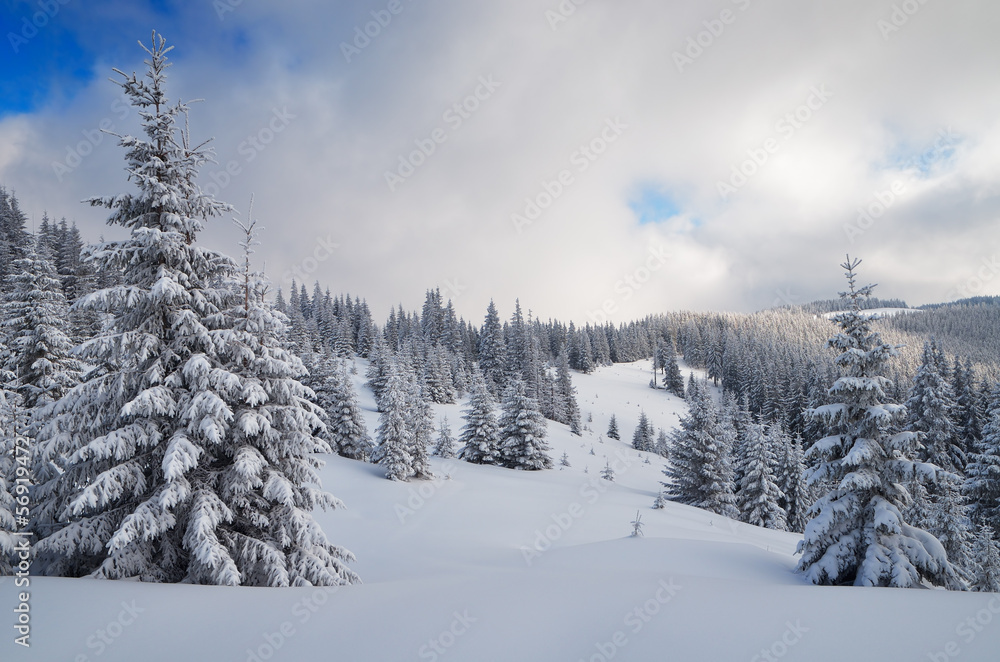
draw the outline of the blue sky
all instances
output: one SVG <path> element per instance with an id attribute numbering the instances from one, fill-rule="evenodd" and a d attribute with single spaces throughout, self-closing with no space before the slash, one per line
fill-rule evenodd
<path id="1" fill-rule="evenodd" d="M 159 29 L 174 47 L 168 90 L 172 98 L 205 99 L 190 111 L 193 140 L 213 139 L 217 162 L 203 168 L 200 184 L 244 213 L 250 195 L 266 232 L 259 256 L 276 284 L 287 288 L 289 274 L 367 297 L 377 312 L 397 303 L 419 307 L 425 288 L 439 286 L 465 317 L 480 318 L 490 298 L 579 322 L 636 317 L 667 309 L 751 310 L 771 305 L 779 292 L 803 300 L 832 297 L 841 287 L 838 265 L 847 251 L 865 259 L 866 279 L 880 283 L 879 294 L 919 303 L 941 301 L 976 279 L 976 266 L 1000 252 L 1000 81 L 995 74 L 1000 48 L 990 27 L 1000 20 L 1000 5 L 977 0 L 923 4 L 901 29 L 887 34 L 878 26 L 892 15 L 893 0 L 846 0 L 835 5 L 776 0 L 767 3 L 589 2 L 554 26 L 546 16 L 559 2 L 470 3 L 463 0 L 404 0 L 391 15 L 386 0 L 256 2 L 227 0 L 217 2 L 69 0 L 25 43 L 17 37 L 39 9 L 38 0 L 0 4 L 5 54 L 0 60 L 0 184 L 15 191 L 35 223 L 45 213 L 77 222 L 88 239 L 116 233 L 83 198 L 128 191 L 120 148 L 96 128 L 138 132 L 137 115 L 121 107 L 111 68 L 141 71 L 143 54 L 136 43 Z M 224 219 L 209 223 L 202 241 L 227 252 L 237 251 L 233 227 Z M 642 288 L 624 293 L 616 285 L 651 259 L 660 266 Z M 699 35 L 707 22 L 732 5 L 737 19 L 719 35 Z M 975 294 L 1000 294 L 999 277 L 981 281 Z M 679 67 L 692 38 L 709 44 Z M 857 225 L 863 209 L 874 209 L 876 220 Z"/>

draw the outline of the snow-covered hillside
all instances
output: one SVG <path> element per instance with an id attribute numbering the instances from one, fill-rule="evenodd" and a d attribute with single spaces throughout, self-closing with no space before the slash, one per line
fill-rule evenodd
<path id="1" fill-rule="evenodd" d="M 363 584 L 337 589 L 276 589 L 142 584 L 137 582 L 34 578 L 31 585 L 32 645 L 29 651 L 14 645 L 10 625 L 0 647 L 0 660 L 134 661 L 201 660 L 216 662 L 442 660 L 446 661 L 773 660 L 996 660 L 1000 649 L 1000 596 L 939 591 L 808 586 L 794 571 L 797 535 L 763 530 L 678 504 L 651 509 L 662 476 L 663 458 L 631 450 L 629 440 L 643 410 L 655 427 L 673 428 L 686 406 L 677 398 L 649 388 L 650 364 L 645 361 L 599 369 L 592 375 L 573 375 L 586 428 L 583 438 L 573 436 L 565 426 L 548 423 L 555 469 L 530 473 L 433 458 L 436 480 L 395 483 L 384 479 L 381 467 L 328 456 L 323 485 L 346 503 L 347 509 L 317 514 L 331 540 L 352 550 Z M 355 377 L 369 429 L 378 421 L 371 393 L 362 387 L 364 364 Z M 11 578 L 0 579 L 0 593 L 8 624 L 15 592 Z M 436 407 L 438 417 L 447 415 L 456 434 L 461 426 L 461 405 Z M 605 438 L 611 412 L 617 416 L 622 441 Z M 629 537 L 637 512 L 642 519 L 644 538 Z M 614 483 L 599 478 L 606 462 L 616 471 Z M 571 466 L 559 465 L 564 452 Z"/>

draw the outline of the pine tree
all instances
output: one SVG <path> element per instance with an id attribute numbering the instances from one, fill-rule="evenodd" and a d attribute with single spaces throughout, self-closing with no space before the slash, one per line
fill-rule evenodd
<path id="1" fill-rule="evenodd" d="M 483 376 L 478 371 L 474 372 L 472 389 L 468 407 L 464 412 L 465 424 L 458 440 L 464 445 L 459 452 L 459 458 L 475 464 L 500 464 L 500 431 L 494 411 L 494 405 Z"/>
<path id="2" fill-rule="evenodd" d="M 614 414 L 612 414 L 607 432 L 607 436 L 612 439 L 619 440 L 620 438 L 616 417 Z"/>
<path id="3" fill-rule="evenodd" d="M 737 505 L 742 520 L 752 525 L 772 529 L 785 530 L 787 526 L 785 513 L 779 505 L 784 496 L 777 484 L 776 469 L 779 462 L 771 441 L 764 433 L 763 426 L 752 422 L 748 427 L 745 447 L 744 472 L 737 495 Z"/>
<path id="4" fill-rule="evenodd" d="M 664 384 L 666 389 L 671 393 L 683 399 L 685 386 L 683 377 L 678 364 L 676 352 L 672 339 L 668 338 L 665 342 L 664 347 L 664 359 L 665 367 Z"/>
<path id="5" fill-rule="evenodd" d="M 500 461 L 506 467 L 525 470 L 536 470 L 552 468 L 552 460 L 548 454 L 549 446 L 545 440 L 546 432 L 545 420 L 538 408 L 537 402 L 526 394 L 523 381 L 515 379 L 505 391 L 501 405 L 500 428 Z"/>
<path id="6" fill-rule="evenodd" d="M 68 311 L 65 298 L 52 264 L 46 243 L 39 238 L 36 248 L 30 248 L 27 256 L 15 261 L 12 278 L 13 290 L 3 307 L 4 319 L 0 327 L 4 331 L 9 352 L 6 367 L 16 375 L 17 387 L 26 408 L 32 409 L 58 400 L 79 381 L 81 366 L 78 360 L 71 355 L 72 342 L 64 331 L 67 327 Z"/>
<path id="7" fill-rule="evenodd" d="M 972 572 L 971 590 L 979 592 L 1000 592 L 1000 544 L 994 537 L 994 531 L 990 526 L 983 524 L 977 531 L 973 551 L 973 556 L 976 562 Z"/>
<path id="8" fill-rule="evenodd" d="M 963 489 L 969 500 L 973 522 L 980 524 L 987 524 L 995 531 L 1000 530 L 1000 383 L 997 383 L 988 401 L 988 415 L 984 424 L 982 438 L 977 444 L 966 468 L 966 479 Z"/>
<path id="9" fill-rule="evenodd" d="M 804 529 L 806 522 L 806 514 L 813 501 L 812 492 L 805 479 L 805 465 L 801 439 L 792 440 L 778 427 L 780 435 L 779 440 L 775 442 L 774 431 L 772 427 L 772 443 L 778 443 L 782 454 L 779 459 L 779 487 L 784 495 L 783 507 L 785 511 L 788 530 L 801 533 Z"/>
<path id="10" fill-rule="evenodd" d="M 438 439 L 434 449 L 434 454 L 444 459 L 454 458 L 456 456 L 455 449 L 455 440 L 452 435 L 449 423 L 446 415 L 440 422 Z"/>
<path id="11" fill-rule="evenodd" d="M 347 370 L 347 364 L 339 361 L 331 376 L 330 385 L 330 401 L 325 407 L 328 419 L 327 426 L 327 437 L 334 451 L 344 457 L 362 461 L 366 461 L 371 457 L 374 447 L 366 427 L 356 391 Z"/>
<path id="12" fill-rule="evenodd" d="M 964 472 L 966 460 L 959 433 L 951 417 L 956 406 L 951 386 L 943 374 L 943 358 L 940 354 L 936 342 L 933 338 L 924 345 L 922 364 L 917 372 L 907 405 L 907 429 L 919 433 L 923 447 L 919 454 L 921 459 L 950 471 L 960 473 Z"/>
<path id="13" fill-rule="evenodd" d="M 813 584 L 908 587 L 920 586 L 924 581 L 959 589 L 964 585 L 939 542 L 931 534 L 907 524 L 901 512 L 909 498 L 901 483 L 919 474 L 929 483 L 937 481 L 937 467 L 916 464 L 910 459 L 915 435 L 911 431 L 892 435 L 889 427 L 906 419 L 906 407 L 883 402 L 890 381 L 882 375 L 886 361 L 897 353 L 872 330 L 872 317 L 861 313 L 862 303 L 871 293 L 873 286 L 857 287 L 855 271 L 861 260 L 847 260 L 843 265 L 850 288 L 841 295 L 851 309 L 832 318 L 841 331 L 828 342 L 828 346 L 841 352 L 836 362 L 845 372 L 829 390 L 834 403 L 812 410 L 809 415 L 824 420 L 829 435 L 814 442 L 806 456 L 816 463 L 809 481 L 833 480 L 835 488 L 819 498 L 809 511 L 810 518 L 798 550 L 802 555 L 798 567 Z"/>
<path id="14" fill-rule="evenodd" d="M 654 447 L 654 452 L 664 457 L 669 457 L 669 448 L 670 442 L 666 431 L 662 427 L 658 431 L 656 441 Z"/>
<path id="15" fill-rule="evenodd" d="M 113 315 L 110 331 L 82 345 L 83 360 L 97 367 L 52 407 L 52 416 L 39 433 L 39 464 L 35 530 L 44 537 L 35 545 L 37 567 L 46 574 L 200 583 L 263 585 L 337 585 L 358 580 L 343 563 L 354 557 L 330 543 L 310 514 L 317 506 L 336 507 L 340 502 L 317 489 L 319 461 L 311 454 L 330 450 L 312 431 L 322 428 L 310 391 L 296 380 L 305 372 L 300 360 L 283 349 L 283 327 L 248 282 L 241 298 L 234 293 L 236 271 L 233 261 L 194 243 L 204 221 L 228 208 L 203 194 L 195 185 L 197 170 L 210 156 L 189 146 L 186 133 L 178 136 L 176 122 L 188 109 L 182 102 L 171 106 L 163 92 L 167 47 L 155 34 L 145 80 L 123 75 L 122 88 L 139 109 L 147 139 L 120 137 L 138 193 L 94 199 L 90 203 L 114 209 L 109 222 L 131 229 L 131 239 L 102 244 L 94 253 L 106 268 L 120 268 L 124 284 L 92 294 L 86 303 Z M 66 457 L 60 472 L 45 470 Z"/>
<path id="16" fill-rule="evenodd" d="M 645 413 L 641 411 L 639 422 L 633 436 L 632 445 L 634 449 L 647 452 L 654 452 L 655 448 L 654 433 L 654 429 Z"/>
<path id="17" fill-rule="evenodd" d="M 974 540 L 973 528 L 968 515 L 968 507 L 956 484 L 945 483 L 938 486 L 936 494 L 931 497 L 930 517 L 926 530 L 936 537 L 944 547 L 949 561 L 964 576 L 971 576 L 976 562 L 972 551 Z"/>
<path id="18" fill-rule="evenodd" d="M 434 426 L 433 412 L 430 406 L 423 381 L 414 374 L 410 374 L 408 379 L 406 399 L 407 409 L 406 419 L 410 426 L 410 445 L 408 449 L 411 459 L 412 474 L 415 478 L 422 479 L 434 478 L 429 465 L 428 451 Z"/>
<path id="19" fill-rule="evenodd" d="M 371 461 L 385 468 L 385 477 L 394 481 L 404 481 L 414 474 L 412 451 L 413 439 L 407 423 L 407 416 L 410 412 L 407 399 L 407 386 L 398 368 L 393 361 L 390 365 L 390 370 L 383 393 L 383 405 L 376 431 L 376 447 Z"/>
<path id="20" fill-rule="evenodd" d="M 557 420 L 570 426 L 571 432 L 578 436 L 582 436 L 582 427 L 579 407 L 576 398 L 576 390 L 572 383 L 567 355 L 564 351 L 559 357 L 557 372 L 557 393 L 556 397 L 560 400 L 564 414 L 563 420 Z"/>
<path id="21" fill-rule="evenodd" d="M 726 517 L 736 518 L 739 514 L 735 504 L 731 450 L 736 437 L 730 421 L 721 420 L 708 392 L 706 385 L 689 390 L 689 412 L 680 422 L 680 426 L 672 435 L 670 452 L 671 464 L 663 473 L 671 480 L 662 483 L 672 499 L 681 503 L 705 509 Z"/>
<path id="22" fill-rule="evenodd" d="M 381 413 L 381 399 L 389 374 L 389 368 L 392 358 L 392 354 L 382 334 L 375 332 L 369 355 L 369 366 L 366 372 L 367 385 L 373 391 L 378 409 Z"/>
<path id="23" fill-rule="evenodd" d="M 952 387 L 955 397 L 955 406 L 953 410 L 953 417 L 959 433 L 961 447 L 967 456 L 974 451 L 982 437 L 982 422 L 979 412 L 980 406 L 978 394 L 975 387 L 975 375 L 970 358 L 966 358 L 963 366 L 956 357 L 953 373 Z"/>
<path id="24" fill-rule="evenodd" d="M 491 300 L 487 310 L 487 314 L 481 332 L 478 349 L 479 366 L 489 391 L 494 396 L 499 395 L 505 383 L 506 374 L 507 356 L 505 341 L 497 310 L 493 301 Z"/>

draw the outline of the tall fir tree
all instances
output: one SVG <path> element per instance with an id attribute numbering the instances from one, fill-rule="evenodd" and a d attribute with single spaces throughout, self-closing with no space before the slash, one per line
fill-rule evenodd
<path id="1" fill-rule="evenodd" d="M 937 481 L 939 468 L 913 462 L 914 432 L 891 433 L 891 427 L 906 420 L 906 407 L 885 402 L 890 380 L 884 376 L 886 362 L 898 352 L 872 330 L 872 316 L 862 313 L 863 302 L 870 296 L 874 286 L 857 287 L 855 274 L 860 261 L 848 259 L 843 265 L 850 288 L 840 295 L 851 307 L 833 318 L 841 331 L 828 341 L 828 347 L 840 351 L 837 361 L 844 373 L 829 390 L 833 403 L 812 410 L 808 415 L 822 419 L 827 427 L 827 436 L 812 443 L 806 457 L 815 463 L 809 482 L 831 480 L 835 487 L 819 498 L 809 511 L 810 518 L 797 551 L 802 554 L 798 567 L 813 584 L 912 587 L 928 582 L 960 590 L 964 584 L 939 541 L 927 532 L 908 525 L 902 514 L 909 497 L 901 483 L 918 475 L 931 484 Z"/>
<path id="2" fill-rule="evenodd" d="M 663 483 L 670 498 L 681 503 L 701 508 L 726 517 L 734 518 L 738 517 L 733 483 L 732 448 L 735 438 L 735 431 L 730 421 L 720 419 L 720 415 L 711 398 L 706 383 L 689 390 L 689 411 L 673 434 L 670 449 L 671 465 L 663 472 L 670 480 Z"/>
<path id="3" fill-rule="evenodd" d="M 641 412 L 639 421 L 633 435 L 632 444 L 633 448 L 640 451 L 651 452 L 655 451 L 655 444 L 654 427 L 650 422 L 645 412 Z"/>
<path id="4" fill-rule="evenodd" d="M 972 574 L 970 586 L 972 591 L 1000 593 L 1000 543 L 995 539 L 994 531 L 989 525 L 983 524 L 977 530 L 973 550 L 973 556 L 976 562 Z"/>
<path id="5" fill-rule="evenodd" d="M 572 383 L 567 353 L 563 352 L 559 355 L 557 371 L 557 391 L 556 396 L 562 404 L 563 420 L 556 419 L 557 421 L 568 425 L 572 433 L 578 436 L 582 436 L 582 426 L 580 412 L 576 397 L 576 390 Z"/>
<path id="6" fill-rule="evenodd" d="M 409 450 L 413 477 L 420 479 L 428 479 L 433 478 L 428 459 L 429 447 L 434 427 L 434 417 L 428 398 L 425 384 L 422 379 L 411 373 L 408 380 L 406 397 L 407 415 L 407 421 L 410 427 L 410 443 Z"/>
<path id="7" fill-rule="evenodd" d="M 491 299 L 480 335 L 478 350 L 479 367 L 488 389 L 491 395 L 498 396 L 502 390 L 506 381 L 507 351 L 503 331 L 495 304 Z"/>
<path id="8" fill-rule="evenodd" d="M 443 417 L 438 430 L 438 438 L 434 450 L 434 454 L 443 459 L 450 459 L 456 457 L 455 442 L 447 417 Z"/>
<path id="9" fill-rule="evenodd" d="M 335 452 L 344 457 L 362 461 L 369 460 L 375 448 L 366 427 L 356 391 L 347 370 L 347 362 L 338 362 L 330 377 L 330 399 L 325 408 L 327 413 L 327 438 Z"/>
<path id="10" fill-rule="evenodd" d="M 376 447 L 371 461 L 385 468 L 385 477 L 394 481 L 404 481 L 414 474 L 412 452 L 413 436 L 406 418 L 410 412 L 407 393 L 407 384 L 395 362 L 391 362 L 389 373 L 383 393 L 383 405 L 376 431 Z"/>
<path id="11" fill-rule="evenodd" d="M 778 485 L 777 478 L 778 459 L 771 439 L 765 433 L 763 427 L 757 423 L 751 423 L 746 431 L 745 457 L 741 458 L 744 469 L 743 474 L 736 497 L 741 520 L 752 525 L 784 531 L 787 527 L 786 516 L 780 504 L 784 497 Z"/>
<path id="12" fill-rule="evenodd" d="M 468 407 L 464 411 L 465 424 L 459 438 L 462 447 L 459 452 L 459 458 L 475 464 L 500 464 L 500 431 L 494 409 L 494 403 L 484 379 L 478 370 L 474 373 L 472 390 Z"/>
<path id="13" fill-rule="evenodd" d="M 545 439 L 546 435 L 546 424 L 535 400 L 527 395 L 523 381 L 515 379 L 505 391 L 501 405 L 502 412 L 499 420 L 500 434 L 500 461 L 506 467 L 524 470 L 538 470 L 552 468 L 552 459 L 548 454 L 549 446 Z"/>
<path id="14" fill-rule="evenodd" d="M 609 423 L 607 434 L 608 438 L 619 440 L 620 438 L 620 434 L 618 428 L 617 419 L 615 414 L 612 414 Z"/>
<path id="15" fill-rule="evenodd" d="M 68 308 L 61 286 L 53 267 L 47 243 L 40 238 L 28 251 L 28 255 L 14 262 L 12 280 L 13 289 L 3 307 L 4 319 L 0 326 L 9 350 L 6 367 L 16 375 L 16 388 L 20 392 L 25 408 L 32 409 L 56 401 L 78 383 L 82 365 L 71 353 L 73 343 L 67 334 Z"/>
<path id="16" fill-rule="evenodd" d="M 960 473 L 964 472 L 966 460 L 959 431 L 951 418 L 956 406 L 951 386 L 943 372 L 946 367 L 935 340 L 931 339 L 924 346 L 922 363 L 918 370 L 907 404 L 907 429 L 918 433 L 922 447 L 918 454 L 921 459 L 950 471 Z"/>
<path id="17" fill-rule="evenodd" d="M 995 531 L 1000 530 L 1000 382 L 997 382 L 989 398 L 987 408 L 988 414 L 983 429 L 982 439 L 977 443 L 966 469 L 966 478 L 963 489 L 970 502 L 972 520 L 977 524 L 987 524 Z"/>
<path id="18" fill-rule="evenodd" d="M 313 432 L 322 426 L 309 390 L 297 380 L 305 372 L 300 360 L 283 349 L 283 325 L 255 294 L 236 295 L 236 267 L 232 260 L 195 244 L 204 221 L 228 208 L 202 193 L 194 183 L 209 154 L 191 146 L 185 133 L 178 133 L 177 121 L 186 117 L 187 105 L 169 103 L 163 90 L 169 47 L 154 33 L 145 80 L 122 74 L 121 86 L 139 112 L 147 138 L 120 137 L 138 193 L 90 200 L 113 210 L 109 223 L 131 229 L 131 239 L 99 245 L 93 254 L 106 268 L 120 269 L 123 283 L 88 296 L 84 303 L 112 315 L 111 329 L 81 346 L 82 359 L 95 367 L 52 408 L 52 416 L 39 433 L 42 482 L 36 491 L 36 568 L 46 574 L 140 579 L 146 581 L 283 586 L 336 585 L 358 581 L 345 564 L 354 556 L 329 542 L 310 513 L 317 507 L 338 507 L 339 501 L 318 489 L 316 453 L 330 450 Z M 64 457 L 59 471 L 44 471 Z"/>
<path id="19" fill-rule="evenodd" d="M 787 529 L 802 534 L 806 523 L 806 514 L 813 502 L 811 490 L 805 479 L 805 464 L 801 438 L 792 439 L 778 427 L 777 432 L 779 437 L 775 440 L 775 428 L 771 428 L 772 443 L 779 444 L 781 454 L 779 461 L 779 487 L 784 495 L 783 506 L 786 513 Z"/>

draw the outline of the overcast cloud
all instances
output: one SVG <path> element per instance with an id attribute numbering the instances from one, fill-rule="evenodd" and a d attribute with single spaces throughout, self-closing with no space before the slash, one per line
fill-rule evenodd
<path id="1" fill-rule="evenodd" d="M 418 309 L 426 288 L 438 286 L 466 318 L 480 323 L 490 297 L 509 316 L 515 298 L 538 315 L 577 321 L 625 320 L 674 309 L 744 311 L 835 296 L 843 281 L 837 266 L 847 251 L 864 259 L 863 280 L 879 282 L 878 295 L 905 298 L 911 305 L 1000 292 L 1000 39 L 1000 4 L 983 0 L 804 2 L 800 0 L 626 1 L 543 1 L 375 0 L 371 2 L 66 2 L 33 39 L 12 43 L 38 2 L 7 3 L 4 27 L 7 70 L 29 66 L 52 81 L 30 103 L 0 116 L 0 182 L 15 191 L 36 222 L 43 211 L 77 221 L 87 238 L 118 236 L 82 198 L 127 191 L 122 150 L 109 137 L 98 142 L 94 128 L 137 131 L 137 115 L 122 104 L 109 68 L 142 69 L 138 41 L 156 28 L 175 46 L 170 96 L 206 100 L 192 108 L 193 138 L 213 137 L 219 165 L 204 171 L 201 183 L 245 213 L 251 193 L 266 234 L 260 256 L 273 280 L 284 287 L 295 270 L 331 289 L 367 297 L 378 319 L 395 303 Z M 202 239 L 213 247 L 235 254 L 237 237 L 227 220 L 214 221 Z M 70 41 L 81 46 L 75 74 L 56 47 Z"/>

